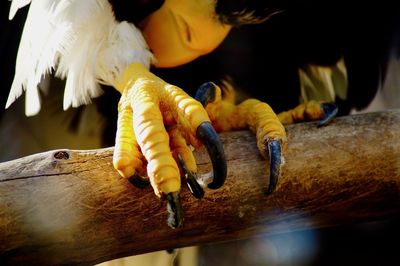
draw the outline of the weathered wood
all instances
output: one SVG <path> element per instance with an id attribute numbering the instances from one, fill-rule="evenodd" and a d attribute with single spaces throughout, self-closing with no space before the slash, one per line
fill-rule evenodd
<path id="1" fill-rule="evenodd" d="M 170 229 L 166 224 L 165 202 L 158 201 L 150 189 L 138 189 L 117 174 L 112 165 L 112 149 L 85 151 L 51 151 L 0 164 L 0 263 L 75 264 L 91 264 L 123 256 L 177 247 L 250 237 L 273 232 L 398 217 L 400 212 L 400 110 L 336 118 L 334 123 L 322 128 L 317 128 L 315 123 L 305 123 L 287 127 L 288 143 L 285 153 L 286 162 L 276 192 L 269 196 L 262 194 L 266 184 L 267 169 L 266 163 L 257 152 L 254 136 L 246 131 L 221 134 L 228 160 L 229 174 L 225 186 L 217 191 L 206 191 L 205 199 L 197 200 L 190 195 L 186 186 L 181 193 L 185 215 L 184 227 L 176 230 Z M 201 173 L 211 168 L 204 151 L 198 151 L 196 155 Z"/>

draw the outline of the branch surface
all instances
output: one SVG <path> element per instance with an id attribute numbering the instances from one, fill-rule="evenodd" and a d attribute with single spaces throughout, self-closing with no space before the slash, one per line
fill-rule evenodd
<path id="1" fill-rule="evenodd" d="M 181 194 L 185 214 L 184 227 L 172 231 L 166 224 L 166 204 L 155 197 L 151 188 L 138 189 L 119 176 L 112 166 L 112 148 L 86 151 L 58 150 L 37 154 L 0 164 L 0 263 L 25 264 L 34 262 L 41 265 L 62 264 L 90 265 L 119 257 L 172 248 L 245 238 L 269 233 L 399 217 L 400 211 L 400 109 L 382 112 L 357 115 L 338 118 L 328 126 L 317 128 L 315 123 L 305 123 L 287 126 L 288 142 L 285 151 L 286 162 L 282 169 L 282 176 L 274 193 L 269 196 L 264 196 L 263 191 L 267 185 L 268 170 L 267 163 L 258 153 L 254 135 L 247 131 L 232 132 L 221 134 L 228 162 L 228 177 L 224 186 L 217 191 L 207 190 L 204 199 L 198 200 L 191 196 L 187 188 L 183 187 Z M 199 150 L 196 155 L 200 173 L 204 173 L 212 169 L 205 150 Z"/>

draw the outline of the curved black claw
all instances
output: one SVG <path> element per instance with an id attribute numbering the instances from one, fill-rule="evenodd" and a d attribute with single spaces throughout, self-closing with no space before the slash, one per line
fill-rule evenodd
<path id="1" fill-rule="evenodd" d="M 227 164 L 223 147 L 218 135 L 215 130 L 212 126 L 210 122 L 203 122 L 197 129 L 196 133 L 197 137 L 207 149 L 210 158 L 212 163 L 213 169 L 213 181 L 208 184 L 208 188 L 212 189 L 216 189 L 220 187 L 224 184 L 227 174 Z"/>
<path id="2" fill-rule="evenodd" d="M 150 184 L 150 182 L 148 178 L 145 178 L 135 173 L 136 174 L 128 179 L 130 183 L 137 187 L 142 189 L 148 187 Z"/>
<path id="3" fill-rule="evenodd" d="M 266 147 L 268 151 L 269 155 L 270 165 L 270 170 L 269 185 L 266 191 L 266 194 L 269 195 L 274 191 L 277 184 L 278 179 L 279 179 L 282 160 L 281 144 L 280 140 L 271 140 L 267 142 Z"/>
<path id="4" fill-rule="evenodd" d="M 334 118 L 335 118 L 338 112 L 338 108 L 336 104 L 332 103 L 322 103 L 321 106 L 322 110 L 323 108 L 324 114 L 325 114 L 323 119 L 318 123 L 318 127 L 324 126 L 325 125 L 329 123 Z"/>
<path id="5" fill-rule="evenodd" d="M 167 222 L 170 227 L 174 229 L 179 227 L 182 225 L 183 221 L 183 210 L 180 199 L 179 192 L 172 192 L 167 194 L 166 198 L 167 200 L 167 204 L 168 218 Z"/>
<path id="6" fill-rule="evenodd" d="M 215 100 L 216 92 L 216 85 L 212 82 L 205 82 L 207 83 L 203 83 L 198 89 L 195 96 L 195 99 L 201 103 L 204 107 L 209 103 L 214 101 Z"/>
<path id="7" fill-rule="evenodd" d="M 185 179 L 189 189 L 195 198 L 200 199 L 204 196 L 204 191 L 203 189 L 197 181 L 196 176 L 196 174 L 190 171 L 187 167 L 183 159 L 179 153 L 178 155 L 178 159 L 181 167 L 184 173 Z"/>

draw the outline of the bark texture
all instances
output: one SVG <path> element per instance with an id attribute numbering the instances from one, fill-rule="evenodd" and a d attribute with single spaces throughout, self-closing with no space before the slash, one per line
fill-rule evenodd
<path id="1" fill-rule="evenodd" d="M 185 214 L 184 227 L 173 230 L 166 225 L 166 203 L 158 199 L 150 188 L 140 189 L 133 186 L 112 168 L 112 148 L 86 151 L 59 150 L 42 153 L 0 164 L 0 264 L 11 263 L 51 265 L 56 264 L 77 264 L 88 265 L 124 256 L 193 245 L 244 238 L 283 231 L 400 217 L 400 110 L 382 112 L 342 117 L 325 127 L 317 128 L 315 123 L 305 123 L 287 126 L 288 140 L 284 153 L 286 162 L 282 169 L 282 175 L 275 192 L 267 197 L 263 192 L 267 185 L 268 164 L 259 154 L 256 145 L 254 135 L 246 131 L 233 132 L 221 134 L 228 162 L 228 177 L 225 185 L 217 191 L 207 190 L 204 199 L 196 200 L 184 186 L 181 195 Z M 204 149 L 199 150 L 196 155 L 200 173 L 212 169 Z"/>

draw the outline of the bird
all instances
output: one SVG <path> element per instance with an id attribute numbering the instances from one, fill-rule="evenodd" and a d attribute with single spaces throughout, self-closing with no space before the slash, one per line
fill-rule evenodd
<path id="1" fill-rule="evenodd" d="M 371 101 L 377 90 L 379 80 L 385 73 L 385 62 L 375 50 L 371 49 L 368 64 L 358 62 L 361 52 L 353 52 L 357 47 L 366 53 L 368 48 L 377 48 L 370 42 L 363 48 L 359 39 L 349 37 L 350 33 L 344 26 L 355 12 L 352 8 L 343 10 L 331 5 L 307 1 L 287 7 L 283 1 L 260 3 L 256 1 L 216 1 L 212 7 L 203 6 L 204 10 L 210 10 L 227 29 L 220 30 L 213 45 L 206 44 L 204 49 L 189 55 L 174 54 L 175 51 L 163 52 L 163 42 L 158 42 L 148 29 L 148 25 L 158 25 L 156 17 L 177 4 L 171 0 L 125 1 L 121 0 L 91 1 L 84 4 L 73 1 L 26 1 L 12 0 L 10 11 L 11 20 L 19 8 L 31 4 L 19 51 L 15 77 L 7 103 L 7 107 L 26 90 L 26 113 L 29 117 L 40 111 L 40 94 L 37 85 L 45 75 L 51 73 L 66 80 L 66 85 L 63 104 L 65 109 L 91 103 L 91 99 L 102 94 L 101 86 L 108 85 L 118 89 L 117 80 L 133 61 L 139 61 L 138 68 L 130 73 L 131 77 L 140 72 L 163 85 L 178 84 L 207 108 L 203 115 L 214 127 L 207 126 L 213 137 L 202 139 L 210 146 L 218 146 L 218 154 L 224 153 L 214 129 L 221 131 L 250 127 L 254 132 L 257 126 L 235 121 L 227 126 L 227 115 L 238 107 L 235 95 L 238 90 L 273 106 L 265 112 L 291 110 L 279 114 L 274 120 L 279 127 L 277 141 L 280 145 L 267 145 L 257 136 L 260 152 L 271 161 L 269 193 L 275 188 L 283 158 L 281 158 L 281 147 L 285 142 L 284 128 L 277 122 L 285 123 L 321 119 L 321 125 L 329 122 L 337 111 L 332 105 L 309 103 L 297 107 L 299 97 L 306 103 L 317 92 L 340 105 L 339 112 L 346 115 L 352 107 L 363 108 Z M 170 193 L 159 189 L 154 173 L 148 171 L 148 159 L 153 153 L 143 156 L 141 150 L 145 143 L 135 140 L 135 127 L 127 126 L 129 133 L 125 134 L 126 121 L 118 127 L 114 164 L 117 170 L 135 184 L 141 186 L 148 181 L 148 175 L 157 196 L 162 198 Z M 183 221 L 179 193 L 180 187 L 177 168 L 186 169 L 185 176 L 190 188 L 199 199 L 204 193 L 196 178 L 196 167 L 190 150 L 184 144 L 185 140 L 195 146 L 200 145 L 198 136 L 184 132 L 181 139 L 182 123 L 175 124 L 174 117 L 169 122 L 175 125 L 164 125 L 168 138 L 173 137 L 180 152 L 172 152 L 174 160 L 170 160 L 174 170 L 173 192 L 168 198 L 169 209 L 176 209 L 169 217 L 176 228 Z M 386 29 L 383 33 L 362 31 L 362 36 L 382 36 L 381 48 L 387 44 L 387 36 L 395 23 L 396 8 L 374 23 Z M 175 18 L 181 39 L 193 46 L 198 41 L 185 17 L 180 17 L 178 12 Z M 251 57 L 246 61 L 246 54 L 238 61 L 248 63 L 245 72 L 232 61 L 232 53 L 237 38 L 241 38 L 240 44 L 245 46 Z M 210 187 L 218 187 L 223 184 L 226 174 L 226 165 L 220 161 L 214 161 L 215 182 Z M 286 36 L 298 37 L 314 26 L 318 31 L 316 44 L 326 40 L 316 48 L 312 42 L 316 40 L 307 34 L 301 43 Z M 170 72 L 189 73 L 183 68 L 190 68 L 192 59 L 196 74 L 187 79 L 170 77 Z M 276 89 L 264 89 L 259 86 L 265 82 L 263 71 L 279 80 L 267 86 Z M 345 13 L 337 27 L 325 23 L 335 14 Z M 345 36 L 350 42 L 342 42 L 328 38 L 329 30 L 336 30 L 334 36 Z M 121 148 L 122 159 L 117 154 L 127 138 L 129 147 L 134 144 L 133 152 Z M 199 79 L 204 80 L 214 80 L 201 86 L 191 86 Z M 161 54 L 173 54 L 172 62 L 165 61 Z M 360 85 L 361 68 L 372 75 L 364 76 Z M 119 106 L 129 110 L 129 104 L 121 100 Z M 374 9 L 368 6 L 366 14 L 374 13 Z M 316 26 L 313 22 L 318 19 L 324 22 Z M 332 80 L 340 80 L 333 89 Z M 122 92 L 122 96 L 130 101 L 133 96 L 125 96 Z M 203 110 L 194 100 L 197 110 Z M 287 78 L 295 73 L 297 78 Z M 211 155 L 222 159 L 222 155 Z M 150 75 L 148 69 L 157 75 Z M 270 130 L 273 123 L 267 123 Z M 271 148 L 279 151 L 271 153 Z M 119 119 L 125 121 L 126 115 Z M 216 70 L 217 65 L 223 72 Z"/>
<path id="2" fill-rule="evenodd" d="M 175 229 L 183 224 L 183 211 L 179 195 L 181 188 L 181 171 L 190 190 L 197 199 L 204 196 L 203 187 L 218 189 L 226 181 L 227 167 L 222 144 L 215 129 L 219 131 L 249 128 L 257 133 L 258 145 L 261 152 L 270 162 L 270 181 L 266 192 L 271 193 L 275 189 L 283 161 L 282 148 L 286 139 L 285 128 L 268 104 L 252 99 L 236 105 L 232 91 L 208 81 L 201 87 L 195 98 L 191 97 L 182 89 L 166 82 L 150 71 L 151 66 L 166 68 L 178 66 L 190 62 L 215 50 L 226 37 L 232 28 L 240 25 L 257 24 L 280 12 L 280 6 L 272 2 L 265 7 L 257 1 L 178 1 L 174 0 L 156 1 L 94 0 L 84 1 L 70 0 L 12 0 L 8 19 L 13 18 L 18 10 L 29 5 L 29 9 L 19 47 L 14 78 L 6 105 L 6 109 L 25 91 L 26 95 L 25 110 L 27 116 L 36 115 L 40 110 L 41 102 L 38 84 L 46 75 L 51 74 L 66 80 L 63 101 L 63 109 L 90 103 L 92 98 L 98 97 L 102 92 L 100 84 L 111 86 L 122 94 L 118 104 L 118 117 L 113 164 L 118 173 L 139 187 L 150 183 L 157 197 L 167 200 L 168 225 Z M 191 147 L 197 148 L 205 145 L 212 161 L 213 169 L 207 184 L 200 184 L 196 174 L 197 170 Z M 226 118 L 237 114 L 241 119 L 236 121 Z"/>

